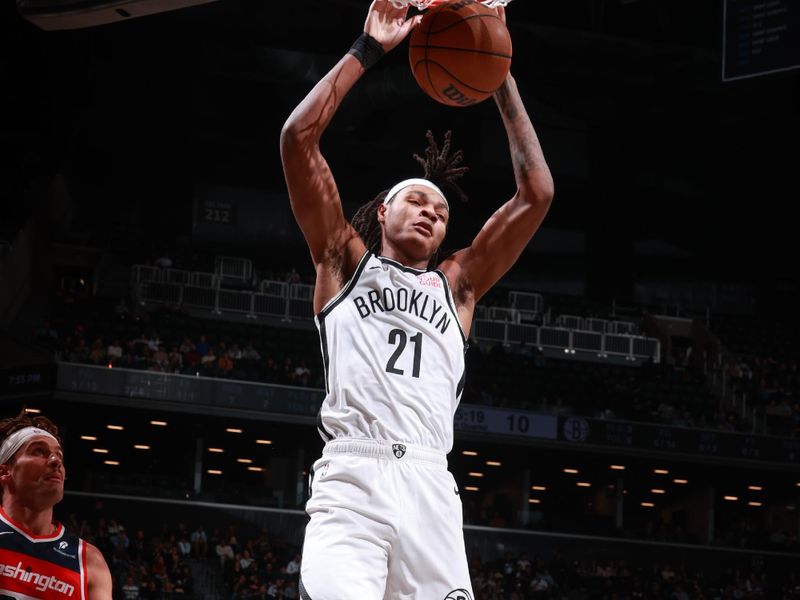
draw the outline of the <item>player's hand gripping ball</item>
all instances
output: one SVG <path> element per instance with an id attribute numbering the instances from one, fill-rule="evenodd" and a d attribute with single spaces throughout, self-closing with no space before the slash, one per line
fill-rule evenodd
<path id="1" fill-rule="evenodd" d="M 508 29 L 496 10 L 487 7 L 475 0 L 450 0 L 427 10 L 419 24 L 413 31 L 410 40 L 409 56 L 412 72 L 420 87 L 431 97 L 441 103 L 452 106 L 469 106 L 485 100 L 501 86 L 510 69 L 512 54 L 512 44 Z"/>

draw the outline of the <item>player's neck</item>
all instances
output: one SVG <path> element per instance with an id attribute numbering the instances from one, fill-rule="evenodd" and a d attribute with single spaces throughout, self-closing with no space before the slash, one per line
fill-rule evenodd
<path id="1" fill-rule="evenodd" d="M 2 509 L 14 523 L 21 526 L 26 530 L 31 533 L 38 536 L 45 536 L 54 532 L 55 527 L 53 523 L 53 507 L 40 509 L 27 506 L 19 498 L 11 497 L 4 497 Z"/>
<path id="2" fill-rule="evenodd" d="M 430 259 L 429 258 L 421 259 L 415 259 L 407 255 L 399 249 L 388 244 L 384 240 L 384 242 L 381 254 L 383 257 L 391 259 L 407 267 L 420 270 L 427 270 Z"/>

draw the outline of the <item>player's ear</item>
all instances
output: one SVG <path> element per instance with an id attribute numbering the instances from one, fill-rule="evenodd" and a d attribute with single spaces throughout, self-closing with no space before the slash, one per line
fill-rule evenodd
<path id="1" fill-rule="evenodd" d="M 378 206 L 377 214 L 378 222 L 381 223 L 385 223 L 385 219 L 386 219 L 385 215 L 387 210 L 387 205 L 382 203 Z"/>
<path id="2" fill-rule="evenodd" d="M 8 464 L 2 464 L 0 467 L 0 485 L 5 487 L 10 479 L 11 473 L 10 468 Z"/>

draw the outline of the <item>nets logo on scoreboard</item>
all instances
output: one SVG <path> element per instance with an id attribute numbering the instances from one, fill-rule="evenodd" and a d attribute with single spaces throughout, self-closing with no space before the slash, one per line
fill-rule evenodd
<path id="1" fill-rule="evenodd" d="M 566 440 L 574 442 L 583 442 L 588 439 L 590 428 L 588 421 L 585 419 L 577 417 L 572 417 L 565 420 L 563 424 L 563 434 Z"/>

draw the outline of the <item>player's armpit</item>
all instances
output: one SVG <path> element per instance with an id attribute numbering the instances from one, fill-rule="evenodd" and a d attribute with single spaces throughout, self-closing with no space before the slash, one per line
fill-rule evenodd
<path id="1" fill-rule="evenodd" d="M 450 259 L 458 264 L 457 280 L 450 279 L 454 289 L 461 285 L 467 285 L 475 303 L 512 267 L 542 223 L 550 206 L 552 196 L 545 194 L 540 195 L 532 194 L 524 195 L 518 192 L 514 197 L 498 209 L 486 222 L 470 246 L 454 254 Z"/>

